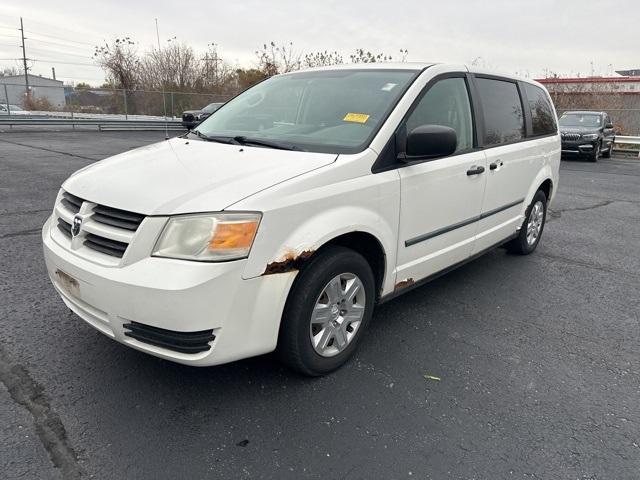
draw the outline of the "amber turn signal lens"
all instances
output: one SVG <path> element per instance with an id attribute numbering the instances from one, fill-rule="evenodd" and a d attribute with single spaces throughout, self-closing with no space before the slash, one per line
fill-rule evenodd
<path id="1" fill-rule="evenodd" d="M 216 228 L 215 232 L 209 243 L 209 250 L 232 249 L 249 249 L 256 234 L 258 222 L 237 223 L 219 223 Z"/>

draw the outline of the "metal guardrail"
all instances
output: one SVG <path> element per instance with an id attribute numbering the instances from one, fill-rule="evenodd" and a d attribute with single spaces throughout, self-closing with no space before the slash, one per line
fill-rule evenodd
<path id="1" fill-rule="evenodd" d="M 184 130 L 180 119 L 164 119 L 160 118 L 140 119 L 140 117 L 133 119 L 95 118 L 77 118 L 72 115 L 68 117 L 56 117 L 44 115 L 2 115 L 0 118 L 0 127 L 4 125 L 9 126 L 30 125 L 46 125 L 50 126 L 59 125 L 69 125 L 74 128 L 77 126 L 97 126 L 99 130 L 166 130 Z M 616 148 L 616 145 L 629 145 L 638 146 L 638 157 L 640 157 L 640 136 L 618 136 L 615 137 L 614 148 L 619 151 L 635 152 L 635 149 L 624 149 Z"/>
<path id="2" fill-rule="evenodd" d="M 74 127 L 79 126 L 97 126 L 99 130 L 163 130 L 166 128 L 170 130 L 184 130 L 180 120 L 172 119 L 151 119 L 145 120 L 137 119 L 123 120 L 104 118 L 83 118 L 35 116 L 8 115 L 6 116 L 0 116 L 0 126 L 7 126 L 11 127 L 16 126 L 61 126 L 65 125 Z"/>
<path id="3" fill-rule="evenodd" d="M 638 156 L 640 159 L 640 136 L 620 136 L 616 135 L 614 143 L 614 148 L 619 151 L 629 151 L 629 149 L 624 149 L 616 148 L 616 146 L 621 144 L 626 145 L 631 145 L 638 146 Z M 636 150 L 631 150 L 633 153 Z"/>

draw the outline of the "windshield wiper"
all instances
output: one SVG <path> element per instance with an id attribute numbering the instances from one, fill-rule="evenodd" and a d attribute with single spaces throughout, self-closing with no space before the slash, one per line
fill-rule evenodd
<path id="1" fill-rule="evenodd" d="M 192 133 L 196 135 L 200 138 L 206 141 L 210 141 L 219 143 L 232 144 L 237 144 L 237 142 L 233 139 L 229 137 L 208 136 L 197 130 L 191 130 L 186 134 Z"/>
<path id="2" fill-rule="evenodd" d="M 232 139 L 242 145 L 253 145 L 276 149 L 285 150 L 300 150 L 300 148 L 292 145 L 288 145 L 277 142 L 266 140 L 251 138 L 244 136 L 236 136 Z"/>

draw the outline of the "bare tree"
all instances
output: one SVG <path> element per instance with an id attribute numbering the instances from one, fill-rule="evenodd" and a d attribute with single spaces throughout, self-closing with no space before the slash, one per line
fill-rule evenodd
<path id="1" fill-rule="evenodd" d="M 387 55 L 383 53 L 372 53 L 361 48 L 357 48 L 354 53 L 349 56 L 352 63 L 365 63 L 384 62 L 388 62 L 393 60 L 392 55 Z M 404 57 L 406 58 L 406 53 Z M 401 50 L 401 52 L 405 52 Z"/>
<path id="2" fill-rule="evenodd" d="M 302 66 L 308 68 L 343 64 L 344 62 L 343 56 L 336 51 L 331 52 L 324 50 L 326 51 L 321 51 L 306 53 L 302 59 Z"/>
<path id="3" fill-rule="evenodd" d="M 19 70 L 15 67 L 3 67 L 0 71 L 0 76 L 15 76 L 19 75 Z"/>
<path id="4" fill-rule="evenodd" d="M 287 45 L 278 45 L 272 41 L 267 44 L 263 44 L 262 48 L 255 52 L 258 59 L 258 69 L 262 71 L 265 75 L 270 76 L 293 71 L 300 69 L 302 64 L 301 59 L 301 54 L 295 51 L 291 42 Z"/>
<path id="5" fill-rule="evenodd" d="M 174 36 L 162 49 L 153 49 L 145 54 L 140 61 L 140 74 L 141 84 L 145 89 L 175 91 L 196 91 L 200 80 L 200 63 L 192 47 L 177 41 Z"/>
<path id="6" fill-rule="evenodd" d="M 109 83 L 114 85 L 117 88 L 132 90 L 139 86 L 140 70 L 140 63 L 135 42 L 128 37 L 116 38 L 112 43 L 106 43 L 102 46 L 96 46 L 93 57 L 98 64 L 106 72 Z"/>

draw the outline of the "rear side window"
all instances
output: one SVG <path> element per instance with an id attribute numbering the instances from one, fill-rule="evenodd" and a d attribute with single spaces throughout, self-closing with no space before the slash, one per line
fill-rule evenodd
<path id="1" fill-rule="evenodd" d="M 523 139 L 525 135 L 525 130 L 522 104 L 516 84 L 511 82 L 491 79 L 477 78 L 476 80 L 482 106 L 485 130 L 484 145 L 491 146 L 509 143 Z"/>
<path id="2" fill-rule="evenodd" d="M 557 129 L 552 107 L 546 93 L 540 88 L 534 85 L 528 84 L 524 84 L 524 88 L 531 112 L 533 136 L 552 134 L 556 133 Z"/>

